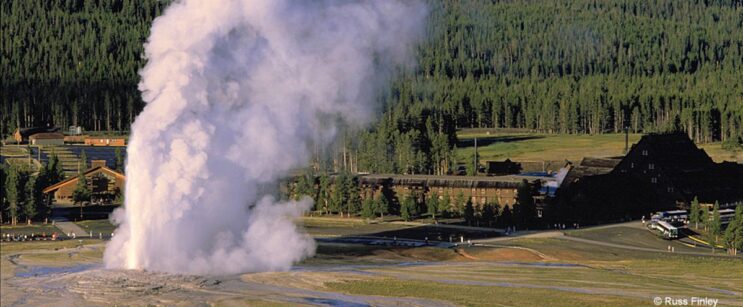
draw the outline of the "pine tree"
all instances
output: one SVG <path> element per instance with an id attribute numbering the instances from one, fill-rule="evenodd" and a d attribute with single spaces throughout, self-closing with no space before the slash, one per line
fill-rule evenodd
<path id="1" fill-rule="evenodd" d="M 513 208 L 513 213 L 516 220 L 520 226 L 531 226 L 533 221 L 536 216 L 536 206 L 534 200 L 534 189 L 530 183 L 525 180 L 524 179 L 517 189 L 517 201 Z"/>
<path id="2" fill-rule="evenodd" d="M 369 219 L 374 217 L 375 213 L 376 206 L 375 201 L 371 198 L 373 197 L 366 197 L 363 202 L 361 214 L 363 218 Z"/>
<path id="3" fill-rule="evenodd" d="M 695 196 L 691 203 L 690 210 L 689 218 L 691 222 L 695 224 L 695 228 L 698 228 L 698 224 L 701 220 L 701 215 L 699 203 L 698 198 Z"/>
<path id="4" fill-rule="evenodd" d="M 8 170 L 8 174 L 6 178 L 5 185 L 5 193 L 7 198 L 8 206 L 8 214 L 11 224 L 16 226 L 18 218 L 19 208 L 22 201 L 22 189 L 20 176 L 18 168 L 15 166 L 10 166 Z"/>
<path id="5" fill-rule="evenodd" d="M 90 201 L 91 196 L 91 192 L 89 188 L 87 183 L 87 179 L 84 174 L 84 172 L 79 172 L 76 187 L 72 194 L 73 202 L 80 205 L 80 218 L 83 219 L 83 207 L 86 201 Z"/>
<path id="6" fill-rule="evenodd" d="M 88 170 L 88 158 L 86 153 L 85 150 L 82 150 L 79 162 L 78 171 L 85 172 Z"/>
<path id="7" fill-rule="evenodd" d="M 405 196 L 401 204 L 400 213 L 401 218 L 405 221 L 410 221 L 412 216 L 412 208 L 410 208 L 414 205 L 412 204 L 412 200 L 409 196 Z"/>
<path id="8" fill-rule="evenodd" d="M 710 234 L 710 237 L 712 237 L 713 242 L 717 242 L 718 239 L 721 234 L 721 219 L 719 209 L 719 203 L 716 201 L 713 208 L 712 217 L 710 224 L 709 230 Z"/>
<path id="9" fill-rule="evenodd" d="M 384 214 L 388 213 L 389 211 L 389 202 L 385 196 L 384 197 L 383 193 L 379 193 L 379 197 L 380 198 L 375 201 L 376 206 L 375 209 L 375 213 L 380 215 L 381 218 L 384 219 Z"/>
<path id="10" fill-rule="evenodd" d="M 437 192 L 432 192 L 429 198 L 426 203 L 426 206 L 427 212 L 431 217 L 434 220 L 436 220 L 436 215 L 439 209 L 439 197 Z"/>
<path id="11" fill-rule="evenodd" d="M 456 210 L 455 214 L 460 217 L 464 214 L 464 210 L 466 205 L 466 202 L 465 197 L 462 191 L 458 191 L 455 201 L 456 201 L 455 207 L 456 205 Z"/>
<path id="12" fill-rule="evenodd" d="M 25 200 L 23 204 L 23 213 L 26 218 L 27 225 L 30 225 L 32 220 L 37 214 L 37 207 L 41 201 L 40 196 L 36 191 L 37 186 L 36 182 L 37 178 L 33 176 L 29 176 L 25 183 L 24 188 Z"/>
<path id="13" fill-rule="evenodd" d="M 723 238 L 725 247 L 729 249 L 729 253 L 736 255 L 738 250 L 743 250 L 743 205 L 738 205 L 736 208 L 734 217 L 729 223 L 726 230 Z"/>
<path id="14" fill-rule="evenodd" d="M 509 227 L 513 225 L 513 216 L 511 208 L 507 204 L 503 209 L 499 219 L 498 218 L 498 223 L 500 226 L 504 228 Z"/>
<path id="15" fill-rule="evenodd" d="M 451 197 L 448 192 L 448 190 L 445 190 L 442 199 L 439 203 L 439 213 L 443 215 L 448 215 L 451 209 Z"/>
<path id="16" fill-rule="evenodd" d="M 116 147 L 115 150 L 114 170 L 115 170 L 121 173 L 124 173 L 124 160 L 120 147 Z"/>
<path id="17" fill-rule="evenodd" d="M 356 182 L 355 178 L 351 176 L 347 176 L 346 185 L 346 190 L 348 194 L 347 199 L 347 211 L 349 215 L 354 215 L 358 214 L 361 208 L 361 204 L 359 186 Z"/>
<path id="18" fill-rule="evenodd" d="M 475 219 L 475 211 L 471 200 L 467 200 L 464 210 L 464 216 L 466 223 L 467 221 L 468 226 L 472 226 L 473 223 L 472 223 Z"/>
<path id="19" fill-rule="evenodd" d="M 324 172 L 319 179 L 319 187 L 318 198 L 316 204 L 318 210 L 321 210 L 328 214 L 330 213 L 330 188 L 329 177 Z"/>

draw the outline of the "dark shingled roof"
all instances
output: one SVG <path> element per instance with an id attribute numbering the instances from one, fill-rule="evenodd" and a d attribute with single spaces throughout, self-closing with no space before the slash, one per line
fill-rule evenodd
<path id="1" fill-rule="evenodd" d="M 722 202 L 739 200 L 743 199 L 743 174 L 739 171 L 741 167 L 736 163 L 715 163 L 703 149 L 697 147 L 691 139 L 683 132 L 677 133 L 650 134 L 643 136 L 639 142 L 632 147 L 626 158 L 622 163 L 623 168 L 627 170 L 626 163 L 639 163 L 650 160 L 673 185 L 677 189 L 683 194 L 688 202 L 695 197 L 704 202 L 713 202 L 717 200 Z M 647 151 L 646 156 L 643 151 Z"/>
<path id="2" fill-rule="evenodd" d="M 580 164 L 571 168 L 563 181 L 561 188 L 566 188 L 586 176 L 591 176 L 604 175 L 610 173 L 622 160 L 615 158 L 586 158 L 583 158 Z"/>
<path id="3" fill-rule="evenodd" d="M 25 139 L 34 134 L 41 133 L 50 133 L 57 132 L 61 131 L 59 127 L 28 127 L 24 128 L 18 128 L 16 131 L 20 133 L 23 138 Z"/>

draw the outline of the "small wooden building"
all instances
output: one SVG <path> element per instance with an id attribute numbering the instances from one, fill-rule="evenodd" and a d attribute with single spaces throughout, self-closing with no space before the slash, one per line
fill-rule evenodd
<path id="1" fill-rule="evenodd" d="M 84 175 L 88 181 L 88 187 L 91 192 L 91 203 L 109 204 L 113 203 L 118 196 L 124 193 L 125 183 L 125 175 L 104 166 L 99 165 L 87 171 Z M 78 180 L 78 176 L 74 176 L 44 189 L 43 194 L 54 193 L 54 200 L 56 204 L 69 204 L 73 203 L 72 195 L 76 188 Z"/>
<path id="2" fill-rule="evenodd" d="M 62 133 L 54 132 L 44 132 L 42 133 L 38 133 L 31 135 L 28 139 L 30 144 L 38 146 L 51 145 L 64 145 L 64 136 Z"/>
<path id="3" fill-rule="evenodd" d="M 126 146 L 126 138 L 123 136 L 87 136 L 84 140 L 85 145 L 94 146 Z"/>
<path id="4" fill-rule="evenodd" d="M 55 133 L 61 130 L 57 127 L 29 127 L 25 128 L 18 128 L 14 131 L 13 136 L 14 140 L 18 143 L 27 143 L 32 135 L 40 133 Z"/>

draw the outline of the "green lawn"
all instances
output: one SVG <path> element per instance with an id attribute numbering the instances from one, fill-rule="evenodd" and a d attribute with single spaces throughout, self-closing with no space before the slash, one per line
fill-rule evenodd
<path id="1" fill-rule="evenodd" d="M 388 231 L 404 229 L 413 227 L 404 225 L 385 223 L 368 223 L 361 219 L 353 218 L 332 218 L 302 217 L 298 223 L 312 236 L 323 237 L 348 236 L 371 234 Z"/>
<path id="2" fill-rule="evenodd" d="M 457 150 L 457 158 L 462 161 L 471 159 L 474 151 L 472 144 L 474 138 L 478 138 L 478 151 L 481 161 L 492 160 L 503 160 L 508 159 L 526 161 L 562 161 L 566 160 L 578 162 L 584 157 L 603 157 L 620 156 L 624 154 L 625 144 L 625 134 L 578 135 L 556 134 L 522 133 L 506 133 L 460 132 L 458 136 L 459 140 L 465 144 Z M 743 151 L 732 152 L 722 149 L 720 142 L 700 145 L 717 163 L 723 160 L 743 162 Z M 642 134 L 629 134 L 630 145 L 640 140 Z"/>
<path id="3" fill-rule="evenodd" d="M 675 251 L 696 252 L 710 252 L 710 250 L 703 248 L 696 248 L 687 246 L 682 244 L 677 240 L 665 240 L 646 229 L 632 227 L 620 226 L 621 227 L 603 228 L 591 228 L 567 231 L 567 235 L 591 240 L 632 246 L 644 248 L 649 248 L 663 250 L 670 246 L 674 247 Z"/>
<path id="4" fill-rule="evenodd" d="M 88 232 L 92 231 L 94 237 L 97 237 L 101 232 L 105 237 L 109 237 L 116 227 L 110 223 L 110 221 L 106 219 L 101 219 L 99 220 L 86 220 L 74 223 L 76 224 Z"/>

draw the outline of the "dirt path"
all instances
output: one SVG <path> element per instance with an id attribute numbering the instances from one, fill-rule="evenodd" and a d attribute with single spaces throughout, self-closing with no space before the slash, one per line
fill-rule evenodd
<path id="1" fill-rule="evenodd" d="M 57 222 L 56 221 L 55 226 L 60 229 L 61 232 L 65 234 L 70 234 L 74 233 L 76 237 L 80 237 L 87 236 L 90 234 L 77 225 L 72 222 Z"/>

